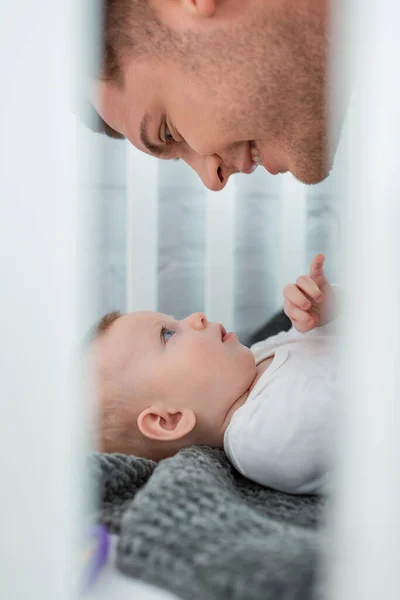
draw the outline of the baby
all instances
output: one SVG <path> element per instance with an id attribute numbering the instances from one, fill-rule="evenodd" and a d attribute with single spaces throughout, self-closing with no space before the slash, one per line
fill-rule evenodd
<path id="1" fill-rule="evenodd" d="M 97 396 L 99 400 L 101 449 L 106 452 L 118 452 L 159 460 L 173 455 L 184 447 L 199 444 L 224 449 L 229 459 L 239 472 L 258 483 L 289 493 L 319 493 L 325 490 L 329 482 L 336 417 L 338 411 L 337 368 L 336 352 L 339 341 L 332 322 L 337 312 L 337 301 L 334 290 L 324 275 L 324 257 L 318 254 L 312 262 L 309 275 L 299 277 L 296 283 L 284 288 L 284 309 L 293 324 L 292 329 L 256 344 L 250 349 L 239 343 L 236 334 L 227 332 L 222 325 L 208 321 L 204 313 L 195 313 L 182 320 L 158 313 L 140 312 L 127 314 L 111 313 L 103 318 L 96 329 L 93 344 L 94 349 Z"/>

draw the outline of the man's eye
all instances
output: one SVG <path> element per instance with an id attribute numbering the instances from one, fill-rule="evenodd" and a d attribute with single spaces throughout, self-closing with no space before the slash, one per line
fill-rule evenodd
<path id="1" fill-rule="evenodd" d="M 167 342 L 175 333 L 176 332 L 172 330 L 165 327 L 163 327 L 161 332 L 161 336 L 164 342 Z"/>

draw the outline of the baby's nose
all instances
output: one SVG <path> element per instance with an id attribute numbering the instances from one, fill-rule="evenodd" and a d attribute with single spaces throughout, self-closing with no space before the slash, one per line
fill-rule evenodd
<path id="1" fill-rule="evenodd" d="M 206 328 L 208 324 L 208 321 L 205 315 L 201 312 L 197 312 L 187 317 L 187 321 L 190 327 L 194 329 L 200 330 Z"/>

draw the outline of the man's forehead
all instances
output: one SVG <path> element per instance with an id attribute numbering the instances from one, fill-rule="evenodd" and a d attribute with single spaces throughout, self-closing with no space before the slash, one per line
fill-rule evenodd
<path id="1" fill-rule="evenodd" d="M 120 130 L 124 128 L 124 122 L 123 97 L 118 87 L 112 82 L 96 80 L 92 82 L 90 98 L 93 106 L 99 115 L 111 128 L 120 133 L 124 133 Z"/>
<path id="2" fill-rule="evenodd" d="M 162 143 L 158 145 L 150 140 L 149 127 L 151 123 L 155 127 L 154 122 L 145 105 L 138 101 L 137 95 L 130 89 L 130 86 L 120 87 L 111 82 L 97 81 L 93 83 L 93 91 L 91 97 L 91 101 L 98 114 L 105 123 L 112 129 L 126 138 L 132 144 L 143 152 L 159 157 L 163 157 L 168 151 Z"/>

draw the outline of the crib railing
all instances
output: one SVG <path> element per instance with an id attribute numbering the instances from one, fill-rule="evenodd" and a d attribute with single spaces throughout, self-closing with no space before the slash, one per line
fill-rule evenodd
<path id="1" fill-rule="evenodd" d="M 339 486 L 331 524 L 336 546 L 327 566 L 332 570 L 332 598 L 339 600 L 371 600 L 380 596 L 393 599 L 400 597 L 399 566 L 400 526 L 399 498 L 400 422 L 400 321 L 399 250 L 400 204 L 400 81 L 398 61 L 400 54 L 400 6 L 396 0 L 353 0 L 346 9 L 352 21 L 346 55 L 353 58 L 352 70 L 358 74 L 358 88 L 355 93 L 352 129 L 354 141 L 349 163 L 349 178 L 344 207 L 347 238 L 343 251 L 343 263 L 346 273 L 344 302 L 346 339 L 343 345 L 343 370 L 345 395 L 343 406 L 343 433 L 339 451 L 340 455 Z"/>
<path id="2" fill-rule="evenodd" d="M 69 600 L 76 596 L 78 580 L 81 490 L 80 469 L 82 412 L 76 385 L 78 370 L 75 359 L 78 347 L 77 331 L 80 314 L 77 292 L 78 234 L 82 215 L 77 201 L 75 120 L 69 109 L 71 73 L 71 51 L 67 49 L 68 32 L 76 30 L 68 19 L 64 2 L 39 3 L 21 2 L 2 2 L 0 8 L 0 68 L 2 81 L 0 99 L 0 286 L 0 404 L 1 408 L 0 459 L 1 468 L 0 523 L 2 542 L 0 546 L 0 598 L 14 599 Z"/>
<path id="3" fill-rule="evenodd" d="M 128 145 L 126 179 L 127 199 L 126 311 L 145 310 L 159 310 L 158 296 L 159 290 L 159 256 L 158 251 L 160 172 L 159 162 Z M 236 231 L 236 203 L 239 193 L 235 177 L 231 177 L 225 188 L 219 193 L 209 191 L 203 196 L 206 207 L 204 225 L 205 230 L 204 287 L 203 308 L 210 321 L 222 322 L 228 330 L 235 330 L 235 291 Z M 278 294 L 276 298 L 276 308 L 282 308 L 282 290 L 285 284 L 295 280 L 306 268 L 305 246 L 306 242 L 306 200 L 307 190 L 289 174 L 280 178 L 279 224 L 277 262 L 274 266 L 278 280 Z"/>
<path id="4" fill-rule="evenodd" d="M 1 557 L 0 597 L 18 600 L 29 598 L 68 600 L 76 595 L 69 585 L 77 572 L 76 539 L 80 530 L 79 439 L 70 433 L 79 430 L 83 418 L 74 376 L 81 308 L 77 298 L 79 232 L 84 218 L 79 208 L 75 172 L 75 128 L 66 103 L 69 65 L 64 2 L 34 3 L 23 1 L 1 3 L 0 28 L 2 91 L 0 95 L 0 198 L 2 213 L 0 220 L 1 292 L 0 296 L 1 370 L 1 417 L 0 454 L 4 486 L 0 495 L 1 535 Z M 350 48 L 361 80 L 354 125 L 355 142 L 345 203 L 347 231 L 343 260 L 346 270 L 345 315 L 343 433 L 339 451 L 341 460 L 332 520 L 335 548 L 326 565 L 331 571 L 331 597 L 337 600 L 370 600 L 380 597 L 399 599 L 398 561 L 400 542 L 399 504 L 400 414 L 400 315 L 399 257 L 400 191 L 400 78 L 398 74 L 400 6 L 396 0 L 353 0 L 347 4 L 351 26 Z M 130 148 L 128 162 L 127 310 L 157 310 L 158 163 Z M 210 318 L 234 329 L 234 239 L 236 184 L 233 180 L 221 194 L 207 193 L 204 308 Z M 281 287 L 303 270 L 305 249 L 304 190 L 288 176 L 281 187 L 281 227 L 278 266 Z"/>

